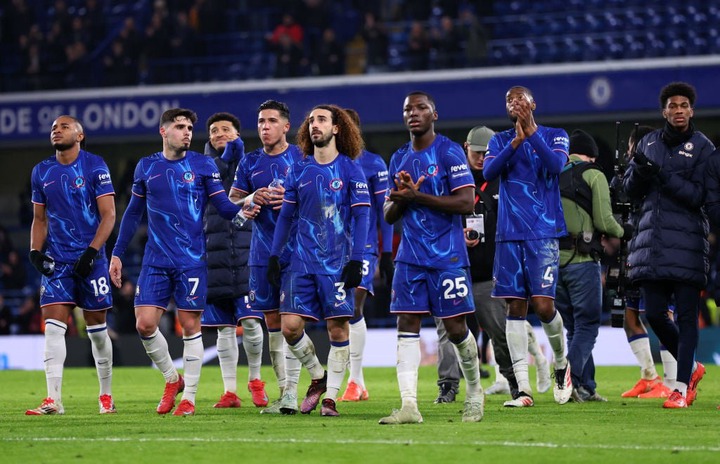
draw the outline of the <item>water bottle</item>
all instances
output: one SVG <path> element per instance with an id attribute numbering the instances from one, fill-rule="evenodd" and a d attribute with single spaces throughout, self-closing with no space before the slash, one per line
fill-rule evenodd
<path id="1" fill-rule="evenodd" d="M 284 183 L 284 179 L 274 178 L 268 186 L 268 190 L 269 189 L 272 196 L 273 196 L 273 200 L 282 199 L 283 195 L 281 188 L 283 187 Z"/>
<path id="2" fill-rule="evenodd" d="M 255 203 L 251 201 L 249 202 L 246 201 L 243 206 L 241 210 L 232 220 L 233 225 L 238 229 L 242 228 L 245 223 L 246 223 L 248 219 L 242 215 L 243 212 L 247 215 L 255 208 Z"/>

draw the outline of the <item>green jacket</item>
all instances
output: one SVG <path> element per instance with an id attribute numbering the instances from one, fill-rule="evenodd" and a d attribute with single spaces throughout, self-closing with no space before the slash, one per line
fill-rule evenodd
<path id="1" fill-rule="evenodd" d="M 623 237 L 623 228 L 615 219 L 612 212 L 608 182 L 604 174 L 596 169 L 587 169 L 582 176 L 583 180 L 589 185 L 592 192 L 592 204 L 593 218 L 587 212 L 574 202 L 565 197 L 561 198 L 567 230 L 569 234 L 576 236 L 584 231 L 591 232 L 598 231 L 606 235 L 614 237 Z M 590 255 L 577 253 L 573 250 L 560 250 L 560 265 L 565 265 L 569 262 L 576 263 L 594 261 Z M 571 155 L 568 162 L 583 162 L 581 158 L 576 155 Z"/>

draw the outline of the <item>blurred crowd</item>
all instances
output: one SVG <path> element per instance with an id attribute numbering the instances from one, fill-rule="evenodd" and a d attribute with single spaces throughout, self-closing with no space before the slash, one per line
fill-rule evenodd
<path id="1" fill-rule="evenodd" d="M 12 0 L 0 9 L 0 41 L 5 51 L 0 57 L 3 78 L 1 91 L 26 91 L 50 89 L 98 87 L 229 79 L 354 74 L 401 70 L 441 69 L 484 65 L 487 58 L 488 34 L 479 18 L 492 15 L 492 2 L 475 0 L 416 0 L 409 2 L 394 0 L 283 0 L 137 0 L 130 2 L 111 0 L 60 0 L 44 1 Z"/>

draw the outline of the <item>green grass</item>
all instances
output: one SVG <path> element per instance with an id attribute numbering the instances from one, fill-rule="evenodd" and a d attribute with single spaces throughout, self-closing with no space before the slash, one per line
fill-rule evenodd
<path id="1" fill-rule="evenodd" d="M 23 410 L 37 406 L 46 394 L 44 372 L 0 371 L 0 463 L 81 462 L 126 463 L 145 462 L 246 462 L 254 464 L 312 462 L 356 463 L 489 463 L 520 462 L 527 463 L 646 462 L 720 463 L 720 410 L 720 366 L 709 366 L 695 405 L 686 410 L 662 410 L 660 400 L 624 400 L 619 394 L 637 381 L 638 368 L 598 367 L 599 392 L 610 398 L 608 403 L 554 404 L 551 392 L 535 396 L 535 407 L 524 409 L 503 409 L 504 396 L 490 396 L 486 398 L 485 417 L 481 423 L 461 423 L 462 397 L 456 404 L 433 405 L 436 392 L 434 367 L 421 367 L 419 401 L 425 424 L 381 427 L 376 421 L 400 405 L 394 368 L 372 368 L 364 370 L 371 397 L 366 403 L 339 403 L 340 418 L 322 418 L 317 410 L 308 416 L 264 416 L 252 405 L 247 392 L 241 387 L 242 409 L 216 410 L 211 407 L 223 391 L 218 367 L 203 368 L 195 417 L 160 416 L 153 412 L 164 386 L 160 373 L 149 368 L 116 368 L 114 374 L 114 397 L 119 414 L 100 417 L 97 408 L 97 382 L 94 369 L 66 369 L 63 387 L 65 416 L 27 417 Z M 272 400 L 278 393 L 272 380 L 267 387 Z M 300 389 L 303 393 L 309 377 L 303 372 Z M 262 372 L 266 379 L 274 378 L 268 367 Z M 239 377 L 245 379 L 246 369 L 239 368 Z"/>

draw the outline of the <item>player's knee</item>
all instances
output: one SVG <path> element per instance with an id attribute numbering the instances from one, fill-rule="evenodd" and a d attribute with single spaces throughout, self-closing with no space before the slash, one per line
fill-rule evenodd
<path id="1" fill-rule="evenodd" d="M 278 311 L 271 311 L 263 313 L 267 327 L 272 330 L 281 328 L 281 319 L 280 315 Z"/>
<path id="2" fill-rule="evenodd" d="M 157 329 L 157 327 L 153 322 L 138 318 L 136 322 L 136 329 L 138 333 L 141 337 L 148 337 L 154 334 Z"/>
<path id="3" fill-rule="evenodd" d="M 398 331 L 403 332 L 419 333 L 421 324 L 421 316 L 413 314 L 399 314 L 397 323 L 398 327 Z"/>
<path id="4" fill-rule="evenodd" d="M 303 331 L 301 327 L 283 325 L 282 332 L 283 336 L 288 343 L 292 344 L 296 342 L 302 337 Z"/>

